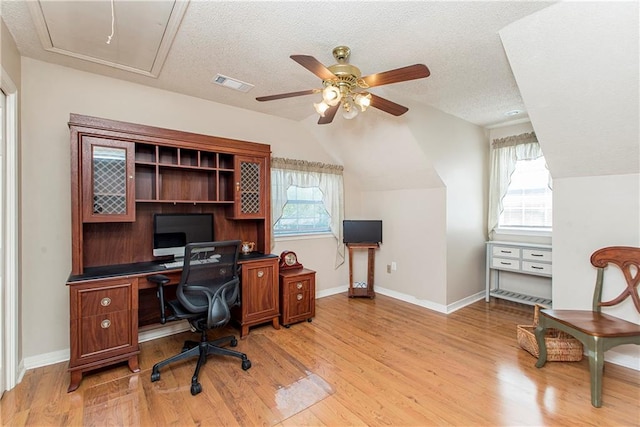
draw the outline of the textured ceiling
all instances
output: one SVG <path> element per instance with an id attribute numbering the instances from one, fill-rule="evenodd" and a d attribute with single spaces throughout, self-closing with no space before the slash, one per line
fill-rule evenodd
<path id="1" fill-rule="evenodd" d="M 23 56 L 206 99 L 220 103 L 296 120 L 302 120 L 315 114 L 312 106 L 318 95 L 307 96 L 260 103 L 254 97 L 310 89 L 320 87 L 320 79 L 289 58 L 291 54 L 309 54 L 327 66 L 333 64 L 332 49 L 339 45 L 348 45 L 352 52 L 350 61 L 366 75 L 417 63 L 425 63 L 432 73 L 429 78 L 374 88 L 370 91 L 397 103 L 410 102 L 423 103 L 481 126 L 489 126 L 525 117 L 526 113 L 511 117 L 504 116 L 506 111 L 525 108 L 497 32 L 508 25 L 555 2 L 501 1 L 450 2 L 446 1 L 380 2 L 349 1 L 295 2 L 196 1 L 189 4 L 158 77 L 150 77 L 44 50 L 26 1 L 3 1 L 1 13 Z M 143 24 L 158 26 L 166 23 L 149 19 L 144 7 L 126 8 L 123 1 L 115 0 L 115 35 L 108 47 L 111 57 L 118 57 L 118 52 L 142 46 Z M 106 39 L 111 31 L 110 1 L 94 0 L 95 12 L 89 7 L 82 7 L 83 18 L 74 14 L 56 13 L 58 24 L 66 26 L 66 36 L 87 42 L 92 38 Z M 244 81 L 256 86 L 246 94 L 210 83 L 217 73 Z M 76 21 L 93 19 L 105 31 L 83 31 Z M 65 7 L 77 10 L 77 2 L 47 2 L 46 8 Z M 151 8 L 159 8 L 155 1 L 144 1 L 140 5 Z M 125 10 L 140 16 L 122 16 Z"/>

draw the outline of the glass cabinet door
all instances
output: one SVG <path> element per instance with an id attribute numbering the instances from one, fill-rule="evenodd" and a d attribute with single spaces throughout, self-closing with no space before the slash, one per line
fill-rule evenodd
<path id="1" fill-rule="evenodd" d="M 130 142 L 113 140 L 91 137 L 84 137 L 82 143 L 82 183 L 83 193 L 82 198 L 84 222 L 135 222 L 134 144 Z"/>
<path id="2" fill-rule="evenodd" d="M 234 205 L 235 219 L 258 219 L 265 218 L 266 206 L 265 193 L 266 179 L 264 158 L 236 156 L 235 163 L 235 175 L 236 183 Z"/>

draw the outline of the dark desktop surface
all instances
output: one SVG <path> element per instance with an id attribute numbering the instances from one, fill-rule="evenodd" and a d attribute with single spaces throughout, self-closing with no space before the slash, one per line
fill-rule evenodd
<path id="1" fill-rule="evenodd" d="M 161 261 L 155 261 L 126 264 L 121 264 L 104 266 L 88 267 L 84 268 L 84 273 L 79 275 L 72 275 L 68 277 L 68 282 L 124 276 L 151 273 L 159 273 L 178 270 L 181 270 L 181 267 L 168 268 L 164 267 L 163 263 L 171 262 L 171 260 L 163 260 Z M 273 254 L 264 254 L 260 252 L 252 252 L 246 255 L 240 253 L 238 260 L 239 264 L 245 261 L 273 258 L 279 257 Z"/>

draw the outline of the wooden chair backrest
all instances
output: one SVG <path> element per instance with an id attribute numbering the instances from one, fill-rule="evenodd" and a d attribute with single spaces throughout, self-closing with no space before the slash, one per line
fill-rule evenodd
<path id="1" fill-rule="evenodd" d="M 640 296 L 638 292 L 638 287 L 640 283 L 640 248 L 635 247 L 615 246 L 602 248 L 594 252 L 591 257 L 591 263 L 598 269 L 597 274 L 596 286 L 593 299 L 593 311 L 601 312 L 601 306 L 613 306 L 623 302 L 626 298 L 631 297 L 636 309 L 640 314 Z M 602 297 L 604 270 L 609 264 L 613 264 L 620 268 L 623 273 L 627 286 L 623 292 L 612 300 L 606 301 L 601 301 Z"/>

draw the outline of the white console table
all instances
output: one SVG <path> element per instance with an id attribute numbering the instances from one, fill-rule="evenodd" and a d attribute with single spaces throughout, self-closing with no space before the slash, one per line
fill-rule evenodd
<path id="1" fill-rule="evenodd" d="M 491 296 L 531 305 L 539 304 L 550 307 L 552 302 L 550 299 L 509 291 L 500 287 L 500 271 L 506 271 L 529 275 L 552 277 L 552 250 L 550 245 L 511 242 L 495 241 L 488 241 L 487 245 L 486 260 L 486 301 L 489 302 Z"/>

